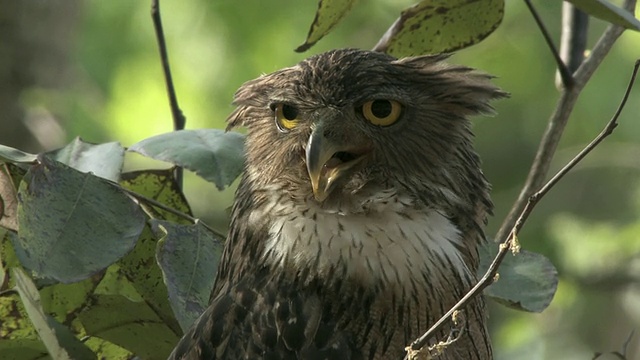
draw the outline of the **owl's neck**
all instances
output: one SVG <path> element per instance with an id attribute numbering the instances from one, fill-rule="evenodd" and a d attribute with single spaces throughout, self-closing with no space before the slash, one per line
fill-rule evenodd
<path id="1" fill-rule="evenodd" d="M 370 200 L 364 210 L 346 212 L 323 209 L 313 200 L 297 201 L 284 197 L 262 208 L 256 216 L 266 216 L 270 218 L 269 235 L 262 254 L 263 260 L 273 266 L 290 267 L 299 270 L 304 269 L 320 278 L 340 277 L 352 279 L 366 286 L 381 285 L 387 288 L 394 287 L 401 291 L 427 286 L 431 288 L 443 281 L 451 281 L 453 277 L 467 281 L 471 279 L 471 273 L 458 249 L 462 246 L 461 234 L 455 225 L 435 209 L 416 208 L 410 200 L 393 194 L 388 197 Z"/>

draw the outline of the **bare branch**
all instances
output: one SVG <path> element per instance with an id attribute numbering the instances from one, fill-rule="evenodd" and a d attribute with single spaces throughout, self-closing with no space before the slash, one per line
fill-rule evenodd
<path id="1" fill-rule="evenodd" d="M 523 187 L 517 199 L 502 224 L 495 238 L 500 239 L 505 238 L 530 197 L 543 183 L 548 173 L 551 161 L 577 99 L 581 91 L 624 30 L 621 26 L 610 24 L 594 47 L 590 55 L 582 64 L 575 73 L 573 78 L 576 84 L 571 88 L 564 88 L 559 99 L 539 145 L 535 158 Z M 624 7 L 632 12 L 635 7 L 636 0 L 626 0 Z"/>
<path id="2" fill-rule="evenodd" d="M 562 81 L 564 88 L 571 88 L 573 85 L 573 79 L 571 73 L 567 67 L 567 66 L 559 54 L 548 31 L 545 26 L 535 8 L 529 0 L 525 0 L 525 2 L 541 32 L 556 62 Z"/>
<path id="3" fill-rule="evenodd" d="M 185 213 L 172 208 L 155 200 L 120 186 L 115 183 L 112 185 L 123 191 L 134 201 L 139 204 L 144 203 L 163 210 L 177 216 L 185 219 L 195 224 L 199 222 L 207 229 L 217 236 L 224 240 L 225 237 L 222 232 L 212 228 L 201 220 Z"/>
<path id="4" fill-rule="evenodd" d="M 174 130 L 180 130 L 185 129 L 186 119 L 182 111 L 179 106 L 172 78 L 169 62 L 165 39 L 160 12 L 159 4 L 159 0 L 152 0 L 151 14 L 158 44 L 167 90 L 174 126 Z M 182 188 L 183 169 L 176 166 L 174 174 L 179 187 Z"/>
<path id="5" fill-rule="evenodd" d="M 577 70 L 584 60 L 587 43 L 589 20 L 589 15 L 583 11 L 577 8 L 569 2 L 564 2 L 562 9 L 562 33 L 560 43 L 560 57 L 568 69 L 569 73 L 573 74 Z M 560 72 L 557 73 L 556 84 L 559 89 L 562 89 L 563 80 Z"/>
<path id="6" fill-rule="evenodd" d="M 615 113 L 597 137 L 589 144 L 566 165 L 559 171 L 543 186 L 529 197 L 524 208 L 520 213 L 508 236 L 501 244 L 498 252 L 488 269 L 475 286 L 465 294 L 466 295 L 444 315 L 425 333 L 411 344 L 409 348 L 414 351 L 422 349 L 427 343 L 444 325 L 450 321 L 454 313 L 462 309 L 473 299 L 481 294 L 483 290 L 493 283 L 499 266 L 508 252 L 513 251 L 513 247 L 517 245 L 517 236 L 536 205 L 548 192 L 562 178 L 604 139 L 611 134 L 618 124 L 617 121 L 633 87 L 640 64 L 640 59 L 635 64 L 629 83 L 619 106 Z"/>

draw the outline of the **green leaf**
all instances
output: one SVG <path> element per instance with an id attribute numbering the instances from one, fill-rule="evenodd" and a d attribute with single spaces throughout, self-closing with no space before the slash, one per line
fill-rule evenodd
<path id="1" fill-rule="evenodd" d="M 32 325 L 30 321 L 18 294 L 16 293 L 5 293 L 0 298 L 0 329 L 0 349 L 3 349 L 6 345 L 5 341 L 14 340 L 34 340 L 39 342 L 36 330 Z M 39 351 L 45 352 L 47 351 L 41 343 L 38 347 Z M 21 346 L 15 344 L 9 347 Z M 4 354 L 2 351 L 0 354 Z"/>
<path id="2" fill-rule="evenodd" d="M 356 1 L 357 0 L 319 0 L 318 8 L 316 12 L 315 18 L 311 26 L 305 42 L 294 50 L 297 52 L 303 52 L 310 48 L 318 41 L 332 30 L 335 25 L 351 10 Z"/>
<path id="3" fill-rule="evenodd" d="M 605 0 L 566 0 L 581 10 L 595 17 L 613 24 L 619 25 L 631 30 L 640 31 L 640 21 L 630 12 L 625 9 L 616 6 Z"/>
<path id="4" fill-rule="evenodd" d="M 96 176 L 117 182 L 121 172 L 124 160 L 124 149 L 119 143 L 115 142 L 100 144 L 93 144 L 85 142 L 77 136 L 72 142 L 63 148 L 47 153 L 52 158 L 82 172 L 90 172 Z"/>
<path id="5" fill-rule="evenodd" d="M 85 344 L 101 359 L 116 360 L 127 360 L 138 359 L 129 351 L 119 346 L 99 338 L 95 337 L 88 337 L 85 339 L 83 339 Z"/>
<path id="6" fill-rule="evenodd" d="M 485 38 L 497 28 L 502 20 L 504 12 L 504 0 L 423 0 L 402 12 L 401 15 L 383 36 L 379 42 L 374 48 L 375 51 L 385 52 L 397 57 L 413 56 L 431 53 L 450 52 L 470 46 L 479 42 Z"/>
<path id="7" fill-rule="evenodd" d="M 193 225 L 186 226 L 164 221 L 152 220 L 153 229 L 164 237 L 158 242 L 157 255 L 157 260 L 163 272 L 173 310 L 183 330 L 188 330 L 192 324 L 205 309 L 208 304 L 211 293 L 216 272 L 223 248 L 223 242 L 199 222 Z"/>
<path id="8" fill-rule="evenodd" d="M 169 299 L 167 289 L 163 281 L 162 273 L 156 261 L 155 256 L 157 241 L 149 227 L 145 226 L 137 245 L 133 250 L 119 261 L 120 269 L 121 273 L 128 279 L 136 290 L 144 300 L 173 332 L 177 334 L 182 334 L 182 331 L 172 309 Z"/>
<path id="9" fill-rule="evenodd" d="M 37 159 L 37 155 L 32 154 L 24 152 L 20 150 L 3 145 L 0 144 L 0 161 L 4 161 L 8 162 L 26 164 L 30 164 L 34 163 Z"/>
<path id="10" fill-rule="evenodd" d="M 37 360 L 50 358 L 45 347 L 40 339 L 36 338 L 31 339 L 29 338 L 24 338 L 10 339 L 2 338 L 0 341 L 0 353 L 3 359 L 22 360 L 31 360 L 29 359 Z"/>
<path id="11" fill-rule="evenodd" d="M 195 130 L 180 130 L 152 137 L 141 141 L 131 146 L 128 150 L 159 160 L 166 161 L 193 171 L 206 180 L 212 182 L 221 190 L 232 183 L 239 175 L 243 169 L 244 153 L 244 135 L 233 132 L 227 132 L 217 129 L 199 129 Z"/>
<path id="12" fill-rule="evenodd" d="M 21 269 L 13 269 L 12 276 L 16 282 L 16 288 L 20 296 L 31 321 L 52 358 L 57 359 L 96 359 L 95 354 L 90 350 L 71 333 L 69 329 L 60 324 L 44 312 L 40 303 L 40 296 L 35 286 L 29 277 Z"/>
<path id="13" fill-rule="evenodd" d="M 102 270 L 122 257 L 134 247 L 145 223 L 144 217 L 138 206 L 117 187 L 98 177 L 78 171 L 45 157 L 40 157 L 41 163 L 31 167 L 20 186 L 18 196 L 20 202 L 18 208 L 18 219 L 21 227 L 17 241 L 13 241 L 13 246 L 17 256 L 25 267 L 36 272 L 38 276 L 67 283 L 82 280 Z"/>
<path id="14" fill-rule="evenodd" d="M 180 187 L 176 182 L 172 170 L 149 170 L 129 172 L 122 175 L 121 185 L 125 188 L 139 194 L 156 201 L 168 207 L 191 217 L 192 213 L 191 209 Z M 145 209 L 151 217 L 162 219 L 185 224 L 191 224 L 191 221 L 172 213 L 157 207 L 153 207 L 153 210 L 149 209 L 152 205 L 145 203 Z"/>
<path id="15" fill-rule="evenodd" d="M 44 287 L 40 291 L 40 295 L 42 306 L 47 314 L 51 315 L 55 320 L 70 327 L 71 323 L 75 318 L 78 312 L 82 310 L 84 306 L 88 304 L 88 298 L 96 288 L 102 278 L 100 274 L 78 282 L 67 284 L 60 283 Z"/>
<path id="16" fill-rule="evenodd" d="M 91 306 L 78 315 L 88 335 L 104 339 L 130 351 L 142 359 L 166 359 L 179 339 L 177 335 L 171 331 L 149 306 L 143 302 L 135 302 L 119 295 L 94 295 Z"/>
<path id="17" fill-rule="evenodd" d="M 169 297 L 163 278 L 163 274 L 156 260 L 156 254 L 157 240 L 147 225 L 144 230 L 134 250 L 119 261 L 121 271 L 131 282 L 138 292 L 171 329 L 178 334 L 183 333 L 170 304 Z M 176 210 L 191 216 L 191 209 L 174 178 L 172 170 L 154 170 L 152 171 L 140 171 L 123 174 L 123 180 L 121 184 L 128 189 Z M 151 209 L 147 203 L 144 208 L 154 218 L 165 219 L 190 225 L 191 222 L 170 212 L 157 208 Z"/>
<path id="18" fill-rule="evenodd" d="M 94 295 L 118 295 L 124 297 L 130 301 L 137 302 L 143 302 L 144 300 L 140 295 L 135 288 L 122 272 L 117 262 L 106 269 L 104 276 L 94 291 Z"/>
<path id="19" fill-rule="evenodd" d="M 485 290 L 485 295 L 506 306 L 519 310 L 531 312 L 541 312 L 548 307 L 555 294 L 558 283 L 557 271 L 551 262 L 544 256 L 536 253 L 521 250 L 517 255 L 507 254 L 498 269 L 499 279 Z M 480 248 L 480 264 L 478 272 L 479 277 L 485 273 L 498 251 L 498 244 L 490 243 Z"/>

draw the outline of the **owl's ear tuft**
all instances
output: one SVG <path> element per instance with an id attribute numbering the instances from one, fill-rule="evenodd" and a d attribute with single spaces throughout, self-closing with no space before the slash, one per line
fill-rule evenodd
<path id="1" fill-rule="evenodd" d="M 468 67 L 448 64 L 445 61 L 451 54 L 439 54 L 401 59 L 395 61 L 396 65 L 403 67 L 407 73 L 405 78 L 409 78 L 420 88 L 423 94 L 428 94 L 430 101 L 435 101 L 433 105 L 439 107 L 441 111 L 464 117 L 480 114 L 494 114 L 494 109 L 489 103 L 493 100 L 508 97 L 508 94 L 490 81 L 495 77 Z"/>
<path id="2" fill-rule="evenodd" d="M 236 92 L 234 95 L 233 105 L 238 107 L 227 117 L 227 130 L 229 130 L 239 126 L 244 126 L 247 119 L 251 118 L 250 113 L 250 109 L 254 109 L 263 106 L 267 97 L 266 91 L 268 80 L 269 82 L 268 75 L 263 75 L 258 78 L 245 82 Z"/>
<path id="3" fill-rule="evenodd" d="M 249 107 L 243 106 L 238 106 L 227 118 L 227 126 L 225 132 L 231 130 L 240 126 L 245 126 L 243 119 L 247 118 L 245 115 Z"/>

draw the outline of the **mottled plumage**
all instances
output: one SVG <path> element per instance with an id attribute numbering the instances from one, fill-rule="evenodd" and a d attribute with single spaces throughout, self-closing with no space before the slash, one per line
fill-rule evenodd
<path id="1" fill-rule="evenodd" d="M 406 345 L 422 334 L 473 285 L 478 264 L 478 247 L 484 240 L 483 228 L 492 206 L 478 156 L 473 150 L 469 116 L 492 111 L 488 102 L 505 94 L 489 82 L 491 77 L 465 67 L 445 64 L 443 55 L 396 59 L 385 54 L 356 50 L 336 50 L 309 58 L 296 65 L 245 83 L 235 95 L 237 108 L 229 118 L 230 127 L 247 127 L 246 168 L 236 195 L 229 234 L 213 290 L 211 304 L 177 346 L 171 358 L 180 359 L 402 359 Z M 461 334 L 437 359 L 492 359 L 483 300 L 478 297 L 465 310 L 463 320 L 454 331 Z M 450 325 L 436 338 L 443 342 L 452 330 Z"/>

